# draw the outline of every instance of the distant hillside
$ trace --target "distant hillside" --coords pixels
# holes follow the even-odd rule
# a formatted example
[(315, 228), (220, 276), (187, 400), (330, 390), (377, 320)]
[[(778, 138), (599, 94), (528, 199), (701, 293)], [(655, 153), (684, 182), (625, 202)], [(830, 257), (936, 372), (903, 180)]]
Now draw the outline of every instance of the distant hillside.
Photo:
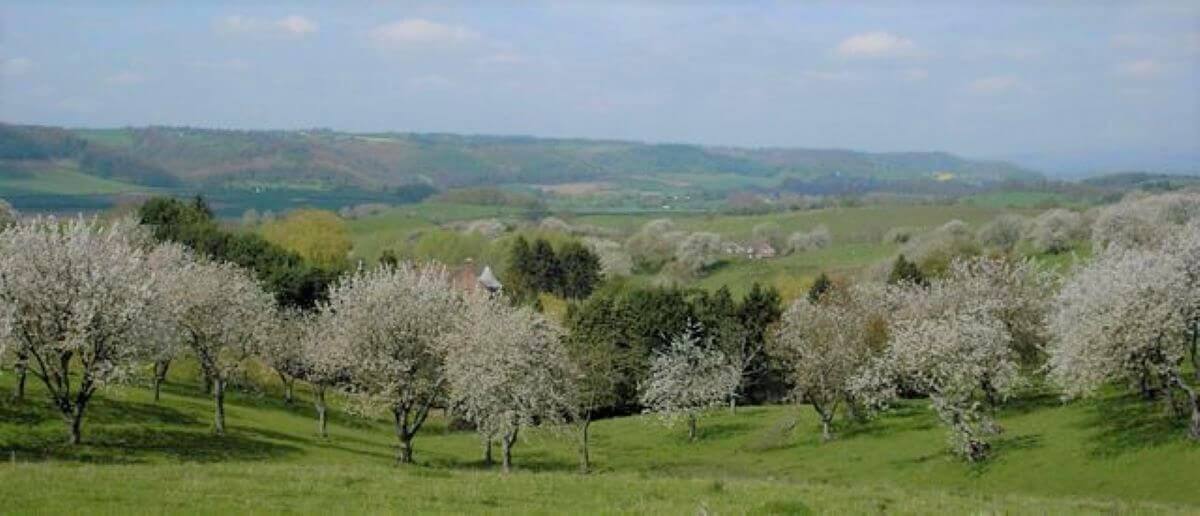
[(595, 140), (401, 133), (353, 134), (325, 130), (303, 131), (243, 131), (166, 127), (84, 130), (0, 125), (0, 168), (30, 170), (33, 161), (69, 160), (81, 173), (151, 186), (231, 187), (282, 186), (297, 188), (385, 188), (423, 182), (440, 188), (500, 184), (555, 184), (590, 181), (614, 181), (670, 175), (777, 178), (780, 185), (787, 178), (851, 177), (885, 181), (928, 181), (980, 185), (1004, 181), (1038, 179), (1040, 174), (1003, 162), (974, 161), (944, 153), (867, 153), (841, 150), (749, 149)]
[(1184, 175), (1138, 172), (1122, 172), (1092, 177), (1079, 181), (1083, 184), (1094, 187), (1123, 190), (1132, 189), (1161, 190), (1170, 190), (1195, 185), (1200, 185), (1200, 175)]

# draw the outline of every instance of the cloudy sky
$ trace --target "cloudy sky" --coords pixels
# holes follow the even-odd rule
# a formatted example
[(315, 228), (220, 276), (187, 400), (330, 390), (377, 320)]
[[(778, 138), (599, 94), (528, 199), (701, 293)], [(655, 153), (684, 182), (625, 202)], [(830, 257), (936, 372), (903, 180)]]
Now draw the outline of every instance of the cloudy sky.
[(1200, 158), (1200, 3), (946, 2), (806, 3), (796, 2), (619, 4), (552, 2), (491, 3), (489, 9), (460, 4), (369, 2), (242, 3), (156, 2), (54, 3), (16, 0), (0, 5), (0, 121), (78, 126), (179, 125), (238, 128), (330, 128), (358, 131), (418, 131), (592, 137), (752, 146), (839, 147), (866, 150), (944, 150), (972, 156), (1015, 158), (1046, 167), (1079, 168), (1094, 162), (1132, 160), (1127, 167)]

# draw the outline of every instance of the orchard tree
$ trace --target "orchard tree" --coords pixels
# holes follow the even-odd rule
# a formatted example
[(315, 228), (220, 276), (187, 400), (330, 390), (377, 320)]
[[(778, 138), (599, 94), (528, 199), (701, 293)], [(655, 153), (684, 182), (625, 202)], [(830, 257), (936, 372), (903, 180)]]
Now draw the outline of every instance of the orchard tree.
[(981, 244), (1005, 253), (1011, 252), (1022, 238), (1027, 222), (1024, 216), (1012, 214), (1004, 214), (994, 219), (979, 230), (978, 239)]
[(328, 305), (322, 305), (320, 311), (315, 314), (301, 312), (293, 322), (299, 331), (298, 352), (298, 361), (300, 365), (297, 376), (312, 386), (314, 407), (317, 413), (318, 436), (328, 437), (327, 414), (328, 410), (326, 395), (329, 389), (348, 383), (351, 379), (350, 374), (351, 358), (346, 354), (349, 348), (337, 339), (337, 315), (328, 309)]
[[(988, 437), (998, 430), (984, 406), (986, 396), (1009, 396), (1021, 382), (1017, 360), (1008, 343), (1010, 339), (1002, 323), (987, 310), (968, 306), (935, 316), (901, 320), (893, 325), (888, 347), (884, 355), (874, 365), (888, 372), (882, 373), (877, 369), (865, 372), (858, 385), (880, 385), (879, 377), (889, 377), (898, 381), (889, 389), (859, 389), (859, 393), (868, 397), (882, 392), (894, 397), (900, 385), (928, 395), (940, 421), (951, 430), (949, 439), (953, 452), (973, 462), (987, 458), (990, 448)], [(984, 377), (989, 378), (990, 392), (985, 392), (979, 380)]]
[(491, 440), (500, 439), (503, 471), (510, 472), (512, 464), (511, 453), (522, 427), (565, 421), (577, 404), (576, 383), (578, 375), (566, 349), (561, 343), (561, 329), (528, 307), (514, 308), (504, 299), (476, 293), (468, 299), (465, 315), (447, 339), (446, 375), (450, 385), (450, 406), (475, 426), (486, 446), (485, 461), (490, 461)]
[(368, 414), (379, 407), (392, 415), (398, 444), (397, 461), (404, 464), (413, 462), (413, 440), (427, 418), (429, 411), (445, 394), (445, 337), (462, 311), (461, 295), (455, 290), (444, 267), (432, 264), (419, 266), (403, 263), (396, 267), (384, 266), (358, 272), (345, 278), (331, 289), (328, 302), (322, 306), (322, 320), (331, 327), (328, 337), (339, 354), (352, 358), (349, 368), (352, 398), (350, 409)]
[(225, 428), (224, 398), (231, 378), (238, 373), (247, 359), (260, 354), (260, 350), (276, 328), (274, 300), (248, 271), (228, 262), (220, 263), (196, 260), (187, 264), (164, 290), (164, 301), (169, 303), (173, 319), (198, 362), (212, 395), (214, 404), (214, 432), (224, 436)]
[(260, 355), (261, 360), (276, 373), (284, 390), (284, 403), (291, 405), (294, 400), (294, 387), (297, 379), (302, 379), (305, 374), (307, 365), (302, 354), (302, 341), (307, 330), (306, 325), (311, 324), (306, 313), (296, 309), (276, 310), (275, 318), (271, 322), (273, 329), (264, 339)]
[(3, 324), (0, 341), (8, 341), (18, 356), (24, 357), (28, 371), (42, 381), (69, 430), (69, 444), (80, 444), (83, 418), (94, 394), (101, 388), (129, 376), (146, 353), (146, 343), (162, 337), (159, 324), (152, 317), (158, 289), (165, 274), (148, 258), (147, 239), (130, 220), (122, 220), (108, 227), (95, 219), (62, 220), (39, 217), (22, 221), (0, 233), (0, 317)]
[(704, 411), (722, 404), (740, 381), (741, 371), (736, 365), (731, 364), (725, 355), (710, 342), (706, 342), (700, 338), (701, 329), (692, 323), (684, 332), (673, 339), (667, 349), (656, 353), (651, 362), (649, 376), (641, 388), (640, 400), (647, 412), (656, 414), (669, 426), (681, 419), (687, 420), (689, 441), (697, 439), (697, 420)]
[(147, 339), (144, 343), (146, 347), (146, 354), (151, 364), (153, 396), (155, 402), (160, 401), (162, 385), (165, 383), (171, 364), (186, 348), (184, 336), (174, 319), (173, 308), (168, 295), (172, 288), (171, 284), (178, 279), (178, 275), (185, 271), (195, 259), (192, 252), (180, 244), (169, 242), (158, 245), (148, 256), (150, 269), (161, 271), (161, 281), (157, 289), (156, 301), (151, 307), (152, 312), (146, 315), (147, 321), (155, 323), (160, 338)]
[(1077, 213), (1063, 209), (1053, 209), (1042, 213), (1029, 223), (1027, 237), (1036, 251), (1046, 253), (1060, 253), (1068, 250), (1075, 241), (1086, 238), (1087, 228), (1083, 218)]
[(1200, 387), (1194, 377), (1189, 380), (1183, 372), (1183, 364), (1190, 350), (1194, 354), (1196, 323), (1200, 310), (1200, 296), (1195, 274), (1200, 265), (1200, 225), (1192, 224), (1187, 231), (1160, 249), (1134, 249), (1112, 246), (1069, 278), (1056, 299), (1050, 326), (1055, 337), (1050, 352), (1051, 377), (1063, 390), (1066, 397), (1090, 396), (1109, 381), (1123, 380), (1140, 385), (1144, 393), (1155, 382), (1168, 391), (1165, 401), (1174, 402), (1176, 392), (1185, 397), (1190, 416), (1189, 434), (1194, 439), (1200, 439)]
[(719, 256), (721, 240), (718, 234), (710, 232), (697, 232), (689, 235), (680, 242), (676, 248), (675, 255), (676, 261), (684, 273), (691, 274), (698, 274), (706, 268), (717, 262)]
[(865, 288), (839, 289), (828, 291), (817, 300), (799, 299), (784, 313), (782, 322), (772, 343), (772, 355), (780, 362), (793, 389), (793, 397), (796, 403), (809, 403), (817, 413), (822, 426), (823, 440), (832, 440), (831, 426), (840, 404), (845, 403), (853, 408), (858, 402), (854, 388), (854, 381), (882, 351), (887, 339), (884, 307), (879, 302), (883, 296), (874, 295)]

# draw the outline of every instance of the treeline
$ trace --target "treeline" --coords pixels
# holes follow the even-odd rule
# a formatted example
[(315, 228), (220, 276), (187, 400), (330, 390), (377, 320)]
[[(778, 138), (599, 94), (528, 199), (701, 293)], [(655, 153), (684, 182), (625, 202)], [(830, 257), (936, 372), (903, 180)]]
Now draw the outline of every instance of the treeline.
[(274, 244), (255, 233), (230, 231), (222, 228), (213, 217), (213, 212), (200, 196), (188, 202), (173, 198), (156, 198), (148, 201), (140, 207), (138, 215), (141, 223), (151, 228), (154, 236), (159, 242), (177, 242), (213, 260), (233, 263), (252, 271), (282, 307), (311, 308), (324, 296), (329, 285), (344, 271), (337, 268), (325, 268), (309, 263), (298, 254)]
[(531, 245), (524, 236), (518, 236), (512, 247), (508, 264), (509, 290), (519, 297), (544, 293), (555, 294), (567, 299), (582, 299), (590, 296), (601, 280), (601, 266), (599, 258), (581, 243), (574, 241), (565, 242), (556, 251), (549, 241), (538, 237)]

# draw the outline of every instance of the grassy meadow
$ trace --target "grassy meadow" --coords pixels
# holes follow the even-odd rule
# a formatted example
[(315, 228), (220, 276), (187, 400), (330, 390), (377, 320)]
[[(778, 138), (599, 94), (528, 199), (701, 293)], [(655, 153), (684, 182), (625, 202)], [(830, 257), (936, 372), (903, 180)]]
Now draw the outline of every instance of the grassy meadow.
[(110, 389), (97, 398), (85, 421), (83, 446), (65, 446), (65, 427), (33, 377), (25, 402), (10, 401), (14, 376), (7, 370), (0, 380), (0, 493), (11, 513), (66, 512), (111, 513), (147, 512), (224, 513), (302, 512), (571, 513), (658, 513), (789, 514), (831, 513), (1178, 514), (1200, 512), (1200, 450), (1160, 416), (1158, 409), (1116, 393), (1096, 401), (1062, 405), (1054, 396), (1031, 394), (1002, 411), (999, 420), (1006, 431), (997, 441), (994, 461), (970, 466), (947, 452), (944, 431), (924, 402), (907, 402), (876, 421), (858, 424), (840, 423), (835, 441), (820, 443), (817, 421), (808, 407), (774, 406), (716, 410), (700, 422), (700, 440), (688, 443), (684, 427), (662, 427), (654, 418), (637, 416), (598, 421), (591, 430), (593, 473), (578, 474), (573, 434), (562, 430), (530, 432), (514, 449), (515, 472), (507, 475), (482, 467), (480, 442), (472, 431), (453, 431), (435, 414), (415, 440), (417, 465), (393, 466), (394, 441), (389, 421), (352, 417), (334, 409), (327, 440), (316, 435), (313, 411), (302, 388), (294, 405), (284, 404), (277, 389), (232, 394), (226, 405), (230, 430), (224, 438), (210, 433), (211, 402), (202, 392), (193, 364), (177, 365), (159, 403), (154, 403), (148, 389), (132, 386)]
[[(650, 220), (669, 217), (680, 230), (716, 232), (727, 240), (747, 242), (753, 240), (754, 227), (765, 224), (774, 226), (784, 235), (797, 231), (810, 231), (818, 226), (827, 226), (834, 237), (829, 248), (760, 260), (728, 256), (702, 276), (689, 281), (692, 286), (713, 290), (726, 286), (736, 295), (742, 294), (755, 282), (775, 286), (787, 300), (799, 296), (821, 271), (836, 275), (851, 275), (894, 255), (901, 246), (883, 242), (883, 236), (894, 227), (910, 227), (920, 231), (932, 229), (956, 218), (976, 229), (1003, 213), (1034, 215), (1043, 210), (1031, 207), (1015, 208), (997, 205), (959, 203), (940, 205), (894, 204), (842, 207), (761, 215), (732, 215), (665, 212), (647, 213), (578, 214), (554, 214), (574, 226), (596, 228), (613, 233), (609, 236), (621, 241)], [(514, 226), (531, 223), (530, 214), (512, 207), (467, 205), (426, 202), (393, 208), (381, 214), (348, 221), (354, 256), (372, 263), (386, 249), (401, 251), (402, 256), (424, 260), (435, 260), (454, 265), (470, 262), (498, 266), (506, 260), (511, 234), (493, 240), (459, 231), (438, 231), (445, 225), (495, 217)], [(642, 274), (629, 279), (635, 285), (655, 282), (655, 276)], [(526, 235), (541, 236), (538, 232), (522, 229)]]

